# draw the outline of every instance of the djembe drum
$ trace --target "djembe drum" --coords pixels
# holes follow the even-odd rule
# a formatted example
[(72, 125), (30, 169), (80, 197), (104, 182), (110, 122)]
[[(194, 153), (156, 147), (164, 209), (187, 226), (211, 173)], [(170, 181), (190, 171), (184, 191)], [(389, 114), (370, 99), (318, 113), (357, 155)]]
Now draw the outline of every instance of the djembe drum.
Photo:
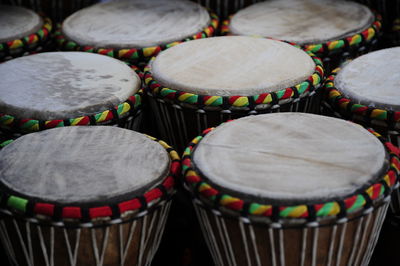
[[(325, 84), (326, 96), (323, 102), (324, 112), (335, 116), (354, 121), (367, 127), (372, 127), (398, 147), (400, 143), (400, 96), (399, 87), (400, 77), (397, 72), (400, 67), (400, 48), (391, 48), (377, 51), (360, 57), (343, 66), (343, 69), (336, 69), (327, 79)], [(394, 194), (393, 209), (396, 214), (400, 216), (400, 193), (397, 189)]]
[(273, 0), (259, 3), (250, 6), (238, 12), (232, 16), (230, 20), (224, 21), (222, 30), (223, 34), (242, 35), (253, 35), (267, 37), (271, 37), (276, 39), (290, 41), (300, 45), (307, 51), (310, 51), (323, 59), (325, 68), (328, 72), (339, 65), (342, 61), (349, 58), (353, 58), (370, 50), (376, 42), (381, 27), (380, 16), (374, 15), (367, 7), (360, 4), (348, 1), (326, 0), (302, 0), (298, 1), (288, 0)]
[(335, 118), (299, 113), (282, 113), (247, 117), (226, 123), (194, 139), (185, 152), (182, 161), (186, 187), (192, 194), (195, 208), (216, 265), (367, 265), (376, 241), (389, 204), (392, 189), (397, 183), (399, 159), (391, 143), (386, 143), (386, 149), (379, 139), (358, 125)]
[(13, 265), (149, 265), (160, 241), (171, 203), (170, 197), (174, 192), (174, 183), (180, 167), (179, 156), (165, 143), (133, 131), (115, 127), (70, 127), (54, 129), (23, 136), (1, 150), (0, 166), (2, 170), (0, 174), (1, 212), (0, 227), (1, 240)]
[(42, 17), (30, 10), (24, 8), (5, 5), (0, 5), (0, 62), (16, 57), (32, 53), (36, 53), (42, 51), (48, 47), (50, 43), (50, 33), (52, 29), (52, 23), (50, 19)]
[(156, 57), (151, 60), (145, 71), (144, 77), (153, 112), (161, 118), (157, 120), (162, 137), (179, 150), (183, 150), (192, 138), (199, 134), (205, 129), (231, 119), (254, 114), (285, 111), (304, 112), (314, 111), (319, 104), (317, 94), (324, 73), (319, 59), (287, 43), (263, 38), (257, 38), (236, 36), (234, 37), (218, 37), (192, 41), (181, 44), (162, 52)]
[(0, 129), (11, 134), (22, 134), (62, 126), (91, 125), (116, 125), (136, 130), (140, 128), (141, 114), (141, 79), (129, 66), (118, 60), (102, 55), (78, 52), (53, 52), (22, 57), (0, 64), (0, 72), (3, 76), (0, 80)]
[(63, 50), (76, 50), (88, 52), (95, 52), (131, 62), (145, 61), (161, 51), (182, 41), (208, 37), (214, 35), (215, 31), (218, 26), (218, 17), (199, 5), (185, 0), (173, 0), (169, 1), (159, 0), (152, 1), (142, 0), (123, 0), (97, 4), (77, 12), (66, 19), (56, 34), (59, 47)]
[(38, 12), (43, 13), (49, 16), (56, 22), (60, 22), (67, 16), (76, 11), (94, 3), (99, 1), (95, 0), (0, 0), (0, 3), (7, 3), (5, 4), (24, 6), (28, 8), (32, 9)]

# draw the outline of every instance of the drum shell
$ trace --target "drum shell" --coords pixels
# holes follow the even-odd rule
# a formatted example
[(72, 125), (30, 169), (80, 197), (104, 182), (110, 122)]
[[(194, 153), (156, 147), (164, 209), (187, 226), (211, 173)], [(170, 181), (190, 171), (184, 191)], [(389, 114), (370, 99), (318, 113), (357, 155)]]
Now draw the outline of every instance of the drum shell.
[(292, 223), (283, 221), (282, 228), (276, 228), (269, 222), (260, 222), (254, 223), (240, 217), (230, 217), (222, 212), (212, 210), (195, 199), (194, 204), (197, 214), (202, 226), (203, 234), (206, 239), (216, 265), (367, 265), (376, 243), (388, 206), (388, 202), (375, 206), (374, 210), (364, 215), (354, 214), (348, 217), (348, 221), (340, 223), (336, 220), (318, 224), (318, 226), (291, 227)]
[[(55, 227), (40, 223), (33, 223), (27, 220), (16, 217), (13, 217), (8, 214), (2, 214), (0, 230), (3, 244), (10, 253), (12, 265), (47, 265), (46, 259), (54, 263), (49, 265), (98, 265), (103, 259), (103, 265), (148, 265), (154, 256), (160, 242), (170, 207), (171, 201), (163, 201), (156, 209), (145, 212), (132, 220), (121, 223), (102, 225), (98, 227), (87, 228), (83, 227), (79, 228)], [(28, 263), (26, 254), (24, 254), (25, 250), (29, 253), (30, 263)], [(25, 249), (21, 243), (20, 234), (24, 241)], [(103, 237), (108, 233), (108, 237)], [(73, 253), (75, 248), (77, 253)], [(46, 249), (46, 255), (43, 254)], [(52, 235), (54, 242), (51, 240)]]
[(318, 113), (320, 104), (321, 95), (318, 89), (301, 98), (291, 102), (282, 103), (269, 108), (259, 109), (236, 109), (232, 108), (226, 109), (220, 109), (200, 108), (185, 104), (177, 104), (176, 102), (166, 99), (162, 99), (155, 97), (150, 93), (148, 93), (149, 102), (154, 115), (158, 115), (158, 119), (154, 118), (160, 138), (165, 140), (180, 152), (182, 152), (190, 141), (196, 136), (201, 135), (202, 131), (208, 128), (217, 126), (224, 122), (246, 116), (268, 113), (279, 112), (295, 112)]

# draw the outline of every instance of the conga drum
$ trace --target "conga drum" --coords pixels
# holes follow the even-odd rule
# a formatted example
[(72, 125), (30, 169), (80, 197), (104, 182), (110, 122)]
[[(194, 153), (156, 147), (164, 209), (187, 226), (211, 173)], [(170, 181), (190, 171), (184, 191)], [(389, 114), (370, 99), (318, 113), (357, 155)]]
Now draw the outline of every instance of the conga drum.
[(230, 20), (224, 22), (222, 31), (224, 34), (241, 35), (254, 35), (273, 38), (293, 42), (302, 46), (306, 51), (310, 51), (323, 59), (325, 68), (328, 72), (338, 66), (344, 59), (356, 57), (361, 54), (368, 52), (376, 42), (381, 26), (381, 20), (380, 16), (376, 15), (367, 7), (360, 4), (349, 1), (335, 0), (301, 0), (297, 1), (289, 0), (272, 0), (255, 4), (241, 10), (232, 16)]
[(97, 0), (0, 0), (0, 3), (7, 3), (5, 4), (24, 6), (28, 8), (32, 9), (38, 12), (43, 13), (49, 16), (52, 20), (56, 22), (60, 22), (67, 16), (76, 11), (94, 3), (99, 1)]
[(160, 241), (171, 203), (170, 198), (175, 191), (174, 183), (180, 167), (179, 156), (165, 143), (130, 130), (114, 127), (96, 126), (98, 127), (70, 127), (53, 129), (23, 136), (2, 149), (0, 162), (1, 168), (0, 180), (1, 208), (0, 227), (1, 241), (5, 248), (13, 265), (149, 265)]
[(313, 55), (286, 43), (269, 39), (238, 36), (218, 37), (192, 41), (181, 44), (164, 51), (150, 61), (149, 65), (145, 69), (144, 77), (153, 112), (159, 117), (157, 121), (161, 136), (179, 150), (183, 150), (192, 138), (200, 134), (205, 129), (219, 124), (228, 120), (252, 114), (286, 111), (310, 112), (316, 109), (319, 104), (317, 96), (323, 74), (321, 61)]
[[(329, 113), (335, 116), (354, 121), (367, 127), (372, 127), (396, 146), (400, 146), (400, 78), (399, 74), (400, 62), (400, 47), (395, 48), (383, 49), (360, 57), (344, 65), (342, 69), (338, 68), (328, 77), (324, 87), (326, 96), (323, 102), (323, 108)], [(400, 216), (400, 201), (396, 200), (400, 197), (399, 191), (397, 189), (394, 195), (393, 207), (396, 213)]]
[(36, 53), (43, 50), (49, 45), (50, 37), (50, 33), (52, 30), (52, 21), (48, 18), (42, 17), (32, 11), (25, 8), (5, 5), (0, 5), (0, 62), (16, 57), (32, 53)]
[(155, 0), (151, 1), (143, 0), (123, 0), (97, 4), (77, 12), (70, 16), (63, 22), (62, 26), (56, 33), (59, 46), (61, 50), (95, 52), (131, 62), (146, 61), (164, 49), (175, 45), (179, 42), (213, 36), (218, 25), (218, 17), (197, 4), (186, 0)]
[(191, 192), (195, 208), (216, 265), (367, 265), (374, 247), (390, 201), (390, 194), (397, 181), (399, 158), (391, 143), (384, 144), (372, 134), (357, 124), (330, 117), (299, 113), (276, 113), (242, 118), (205, 131), (203, 135), (195, 138), (185, 151), (182, 159), (185, 187)]
[(8, 61), (0, 65), (1, 76), (0, 81), (0, 129), (12, 134), (22, 134), (56, 127), (86, 125), (116, 125), (136, 130), (140, 128), (141, 112), (141, 79), (135, 71), (123, 62), (106, 56), (79, 52), (53, 52), (27, 56)]

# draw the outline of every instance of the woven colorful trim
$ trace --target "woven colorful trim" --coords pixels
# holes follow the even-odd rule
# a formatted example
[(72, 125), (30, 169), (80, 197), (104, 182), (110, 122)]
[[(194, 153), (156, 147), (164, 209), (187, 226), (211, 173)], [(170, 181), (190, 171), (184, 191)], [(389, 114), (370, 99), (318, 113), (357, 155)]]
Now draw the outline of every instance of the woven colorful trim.
[[(45, 121), (27, 118), (28, 119), (19, 119), (11, 115), (0, 113), (0, 128), (14, 132), (29, 133), (58, 127), (69, 126), (77, 126), (96, 125), (112, 123), (114, 121), (118, 121), (119, 118), (125, 117), (139, 109), (141, 105), (143, 94), (143, 90), (141, 87), (137, 93), (129, 97), (126, 101), (111, 109), (92, 115), (83, 116), (75, 118), (60, 120), (62, 119), (50, 120)], [(143, 73), (135, 66), (130, 66), (140, 77), (143, 81)]]
[(137, 61), (155, 56), (161, 51), (174, 46), (180, 43), (187, 41), (210, 37), (215, 35), (216, 30), (219, 24), (219, 19), (217, 15), (213, 13), (209, 13), (211, 18), (209, 25), (199, 32), (194, 35), (183, 40), (170, 43), (163, 45), (151, 47), (141, 48), (136, 49), (136, 48), (117, 49), (109, 48), (97, 48), (93, 46), (81, 46), (77, 43), (68, 39), (68, 38), (63, 35), (60, 24), (57, 28), (55, 35), (57, 43), (61, 50), (74, 51), (79, 51), (97, 53), (110, 56), (122, 60)]
[[(337, 51), (341, 49), (345, 49), (348, 47), (352, 47), (357, 46), (365, 42), (370, 42), (380, 31), (382, 27), (382, 18), (379, 14), (375, 14), (375, 18), (373, 23), (365, 30), (352, 36), (337, 40), (327, 42), (327, 43), (314, 44), (310, 44), (302, 46), (305, 51), (309, 51), (315, 54), (319, 55)], [(222, 22), (221, 31), (221, 35), (227, 35), (231, 34), (229, 28), (230, 23), (232, 16), (229, 19)]]
[(7, 141), (0, 142), (0, 149), (4, 148), (5, 146), (13, 142), (13, 140), (5, 140)]
[(175, 183), (180, 173), (181, 169), (180, 158), (176, 151), (172, 149), (169, 145), (162, 141), (149, 136), (146, 136), (157, 142), (164, 147), (169, 154), (171, 162), (169, 175), (157, 186), (147, 191), (142, 196), (137, 196), (129, 200), (122, 201), (111, 205), (100, 204), (90, 207), (83, 207), (76, 205), (70, 205), (66, 206), (45, 202), (40, 202), (36, 200), (25, 198), (22, 196), (10, 194), (0, 190), (1, 206), (15, 214), (42, 219), (51, 219), (57, 222), (66, 219), (78, 220), (85, 223), (99, 218), (108, 219), (117, 219), (130, 212), (144, 211), (149, 206), (156, 204), (161, 200), (166, 199), (174, 192)]
[(45, 42), (49, 37), (53, 27), (52, 25), (52, 21), (48, 18), (47, 17), (43, 17), (43, 26), (35, 33), (31, 34), (28, 36), (23, 38), (10, 41), (2, 43), (0, 43), (0, 52), (8, 53), (8, 51), (16, 50), (20, 48), (27, 47)]
[(334, 81), (337, 74), (340, 70), (340, 68), (336, 68), (338, 69), (333, 70), (330, 76), (326, 80), (323, 87), (326, 92), (327, 101), (335, 108), (344, 112), (350, 115), (359, 115), (366, 118), (371, 120), (375, 120), (386, 121), (390, 126), (394, 126), (394, 124), (400, 122), (400, 111), (394, 111), (376, 108), (367, 106), (362, 104), (356, 103), (350, 99), (345, 97), (334, 85)]
[(264, 93), (252, 96), (207, 96), (195, 94), (164, 87), (156, 81), (151, 73), (151, 64), (156, 58), (154, 57), (144, 69), (144, 79), (147, 91), (151, 93), (155, 97), (173, 100), (179, 103), (185, 103), (199, 106), (224, 107), (248, 107), (252, 109), (258, 105), (276, 105), (282, 100), (293, 100), (301, 97), (313, 91), (321, 85), (324, 73), (322, 62), (319, 58), (308, 52), (316, 65), (314, 73), (304, 81), (294, 86), (276, 91), (277, 92)]
[(195, 147), (203, 138), (208, 133), (215, 128), (211, 128), (204, 131), (202, 136), (196, 137), (189, 145), (184, 152), (182, 160), (182, 170), (185, 182), (196, 197), (200, 196), (213, 204), (218, 208), (223, 207), (236, 212), (243, 216), (249, 215), (271, 217), (272, 219), (287, 218), (312, 218), (334, 216), (345, 217), (347, 213), (357, 211), (362, 208), (366, 209), (370, 207), (372, 202), (383, 196), (388, 196), (397, 182), (400, 169), (399, 149), (389, 142), (387, 142), (377, 133), (371, 130), (369, 131), (380, 139), (386, 147), (390, 155), (390, 167), (386, 174), (377, 182), (373, 184), (361, 193), (354, 194), (340, 201), (324, 202), (312, 205), (282, 206), (261, 204), (254, 202), (249, 202), (243, 199), (237, 197), (233, 197), (218, 190), (204, 180), (194, 169), (192, 159), (192, 153)]

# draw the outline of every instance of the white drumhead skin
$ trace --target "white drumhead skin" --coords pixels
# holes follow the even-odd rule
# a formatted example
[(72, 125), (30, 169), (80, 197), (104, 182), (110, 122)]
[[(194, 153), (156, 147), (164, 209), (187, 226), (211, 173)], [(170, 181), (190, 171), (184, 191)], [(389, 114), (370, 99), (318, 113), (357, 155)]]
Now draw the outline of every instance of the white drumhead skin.
[(233, 16), (231, 21), (230, 28), (231, 33), (237, 35), (255, 35), (267, 37), (271, 37), (282, 40), (290, 41), (300, 44), (324, 43), (330, 41), (336, 40), (359, 33), (365, 29), (373, 22), (374, 16), (370, 10), (365, 6), (350, 1), (332, 0), (271, 0), (252, 5), (240, 11)]
[(125, 63), (107, 56), (81, 52), (53, 52), (22, 57), (0, 64), (0, 111), (20, 118), (30, 118), (44, 120), (73, 118), (88, 115), (95, 114), (116, 106), (124, 101), (139, 89), (141, 82), (139, 76), (129, 67)]
[(198, 145), (194, 152), (193, 162), (206, 178), (218, 186), (233, 192), (252, 196), (258, 199), (267, 199), (286, 202), (288, 204), (295, 202), (307, 202), (337, 198), (349, 195), (378, 177), (382, 169), (386, 164), (386, 151), (378, 139), (360, 126), (346, 121), (328, 117), (299, 113), (278, 113), (274, 114), (251, 116), (223, 124), (207, 135)]
[(170, 162), (169, 155), (161, 145), (142, 134), (129, 130), (116, 127), (100, 126), (93, 127), (67, 127), (48, 130), (23, 136), (1, 150), (0, 167), (0, 181), (9, 188), (26, 196), (59, 203), (82, 203), (106, 200), (148, 188), (166, 177)]
[(77, 12), (66, 19), (63, 23), (62, 30), (66, 37), (76, 42), (81, 45), (89, 45), (97, 47), (116, 48), (141, 48), (159, 45), (182, 40), (195, 34), (203, 30), (209, 23), (210, 17), (206, 9), (195, 3), (185, 0), (154, 0), (150, 1), (146, 0), (119, 0), (106, 3), (97, 4)]
[(379, 108), (383, 108), (396, 111), (400, 111), (400, 47), (384, 49), (361, 56), (347, 64), (341, 69), (335, 79), (335, 87), (341, 91), (345, 96), (350, 98), (354, 101), (368, 106)]
[(161, 52), (152, 63), (152, 73), (155, 79), (164, 86), (171, 88), (202, 95), (230, 96), (235, 95), (249, 96), (274, 91), (295, 85), (307, 79), (315, 71), (315, 64), (311, 57), (303, 51), (291, 45), (278, 41), (261, 38), (238, 36), (227, 36), (202, 39), (183, 43)]
[(43, 21), (41, 17), (34, 12), (28, 9), (20, 7), (4, 5), (0, 5), (0, 43), (22, 38), (28, 36), (33, 33), (37, 32), (43, 25)]

